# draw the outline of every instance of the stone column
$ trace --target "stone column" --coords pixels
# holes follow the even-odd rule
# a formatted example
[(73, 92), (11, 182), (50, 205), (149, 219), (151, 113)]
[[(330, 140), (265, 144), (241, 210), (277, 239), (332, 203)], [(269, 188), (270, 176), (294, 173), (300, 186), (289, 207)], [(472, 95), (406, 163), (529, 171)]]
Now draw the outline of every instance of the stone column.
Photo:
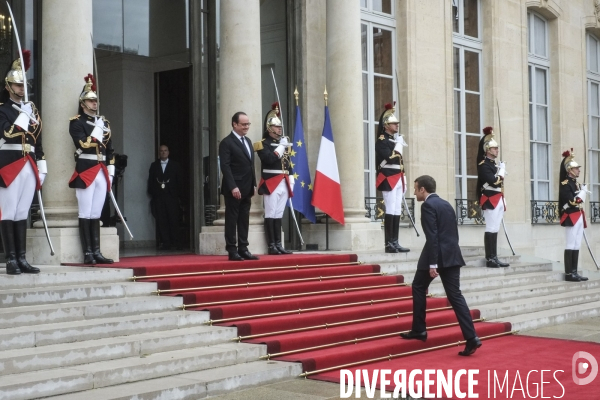
[[(328, 101), (341, 185), (345, 219), (345, 226), (330, 223), (330, 248), (338, 250), (383, 250), (383, 234), (379, 223), (372, 223), (365, 217), (364, 196), (364, 167), (363, 162), (364, 146), (362, 112), (362, 82), (360, 5), (357, 1), (327, 0), (326, 5), (326, 69)], [(324, 225), (310, 225), (308, 235), (311, 243), (325, 243)]]
[[(34, 264), (55, 264), (63, 262), (82, 262), (83, 256), (79, 238), (77, 204), (74, 190), (68, 188), (67, 184), (74, 170), (73, 154), (74, 150), (68, 131), (69, 119), (77, 114), (78, 97), (85, 83), (83, 78), (89, 73), (93, 73), (93, 49), (90, 36), (93, 24), (92, 13), (92, 0), (46, 0), (42, 12), (42, 29), (44, 38), (42, 48), (42, 92), (43, 146), (48, 166), (48, 174), (43, 187), (43, 197), (46, 216), (55, 252), (51, 257), (41, 221), (35, 223), (35, 228), (28, 231), (28, 255)], [(115, 228), (103, 228), (102, 233), (102, 251), (106, 257), (118, 259), (119, 240)]]
[[(239, 110), (247, 114), (252, 124), (248, 136), (253, 143), (260, 140), (262, 136), (261, 81), (260, 0), (250, 0), (241, 2), (234, 0), (220, 0), (220, 75), (218, 123), (220, 141), (231, 132), (231, 116)], [(200, 254), (225, 254), (224, 225), (224, 200), (214, 227), (203, 227), (200, 236)], [(250, 252), (260, 254), (266, 251), (266, 241), (262, 224), (263, 218), (262, 196), (257, 195), (253, 199), (250, 217), (249, 246)], [(260, 161), (256, 157), (255, 164), (257, 172), (257, 184), (260, 177)]]

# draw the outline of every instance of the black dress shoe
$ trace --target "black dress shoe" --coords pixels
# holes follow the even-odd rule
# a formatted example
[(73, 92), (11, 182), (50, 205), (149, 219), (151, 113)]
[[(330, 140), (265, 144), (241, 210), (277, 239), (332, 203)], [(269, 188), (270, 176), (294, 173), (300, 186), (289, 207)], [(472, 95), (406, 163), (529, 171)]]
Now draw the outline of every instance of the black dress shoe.
[(36, 274), (40, 272), (40, 269), (32, 266), (26, 261), (24, 257), (22, 259), (18, 259), (17, 262), (19, 268), (22, 273)]
[(508, 263), (502, 262), (501, 259), (500, 261), (496, 255), (494, 258), (494, 261), (501, 267), (508, 267), (511, 265)]
[(6, 269), (7, 275), (20, 275), (22, 272), (19, 267), (15, 259), (11, 260), (7, 260), (6, 263)]
[(427, 340), (427, 334), (426, 330), (425, 332), (418, 333), (411, 330), (412, 331), (410, 331), (406, 333), (400, 333), (400, 337), (404, 339), (416, 339), (420, 340), (424, 342)]
[(498, 268), (501, 266), (493, 259), (495, 258), (491, 258), (486, 261), (486, 267), (489, 268)]
[(246, 260), (259, 260), (259, 257), (252, 255), (248, 250), (244, 250), (238, 252), (241, 257)]
[(476, 336), (475, 337), (466, 341), (466, 345), (464, 350), (458, 353), (459, 355), (464, 356), (469, 356), (475, 352), (482, 344), (481, 340)]
[(233, 253), (229, 253), (229, 258), (228, 256), (229, 261), (244, 261), (244, 257), (243, 259), (237, 252)]
[(281, 254), (277, 248), (276, 248), (274, 243), (272, 243), (268, 245), (268, 254), (271, 255), (277, 255)]

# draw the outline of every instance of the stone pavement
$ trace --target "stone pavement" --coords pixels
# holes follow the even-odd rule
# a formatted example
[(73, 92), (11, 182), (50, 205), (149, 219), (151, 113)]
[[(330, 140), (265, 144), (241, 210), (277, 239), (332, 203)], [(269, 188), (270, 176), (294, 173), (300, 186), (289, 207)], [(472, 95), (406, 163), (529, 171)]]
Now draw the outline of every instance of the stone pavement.
[[(339, 400), (339, 385), (332, 383), (299, 378), (297, 379), (268, 385), (210, 398), (217, 400), (312, 400)], [(530, 336), (587, 341), (600, 343), (600, 317), (594, 317), (573, 322), (527, 331), (525, 335)], [(363, 394), (360, 398), (368, 398)], [(481, 349), (485, 351), (485, 345)], [(377, 396), (380, 391), (376, 391)]]

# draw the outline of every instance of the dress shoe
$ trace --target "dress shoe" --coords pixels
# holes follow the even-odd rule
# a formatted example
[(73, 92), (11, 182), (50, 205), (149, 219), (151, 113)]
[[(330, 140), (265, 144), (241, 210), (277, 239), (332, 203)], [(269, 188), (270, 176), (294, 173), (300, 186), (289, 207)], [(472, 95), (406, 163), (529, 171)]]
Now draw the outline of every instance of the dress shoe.
[(274, 243), (270, 243), (268, 246), (268, 254), (271, 255), (277, 255), (281, 254), (277, 248), (276, 248)]
[(15, 259), (11, 260), (7, 260), (6, 263), (6, 271), (7, 275), (20, 275), (22, 272), (19, 267)]
[(16, 260), (19, 268), (22, 273), (36, 274), (40, 272), (40, 269), (32, 266), (28, 263), (24, 257)]
[(582, 276), (577, 273), (577, 271), (574, 271), (572, 274), (573, 278), (577, 279), (579, 281), (586, 281), (589, 279), (586, 277)]
[(241, 257), (246, 260), (259, 260), (259, 257), (252, 255), (248, 250), (244, 250), (238, 252)]
[(495, 258), (491, 258), (486, 261), (486, 267), (489, 268), (498, 268), (501, 266), (493, 259)]
[(229, 258), (228, 256), (229, 261), (244, 261), (244, 258), (243, 258), (236, 252), (232, 253), (229, 253)]
[(494, 261), (501, 267), (508, 267), (511, 265), (508, 263), (502, 262), (501, 259), (500, 261), (496, 255), (494, 258)]
[(393, 243), (398, 252), (404, 253), (405, 252), (409, 252), (410, 250), (410, 249), (402, 247), (397, 241), (393, 242)]
[(426, 330), (425, 332), (418, 333), (411, 330), (412, 331), (410, 331), (406, 333), (400, 333), (400, 337), (404, 339), (416, 339), (420, 340), (424, 342), (427, 340), (427, 334)]
[(469, 356), (475, 352), (482, 344), (481, 340), (476, 336), (475, 337), (466, 341), (466, 345), (464, 350), (458, 353), (459, 355), (464, 356)]
[(83, 263), (87, 265), (95, 265), (96, 263), (96, 261), (92, 253), (85, 253), (84, 256), (84, 261)]
[(388, 242), (385, 247), (385, 253), (398, 253), (398, 249), (394, 246), (392, 242)]
[(293, 252), (285, 249), (282, 244), (281, 242), (276, 242), (275, 245), (280, 254), (293, 254)]

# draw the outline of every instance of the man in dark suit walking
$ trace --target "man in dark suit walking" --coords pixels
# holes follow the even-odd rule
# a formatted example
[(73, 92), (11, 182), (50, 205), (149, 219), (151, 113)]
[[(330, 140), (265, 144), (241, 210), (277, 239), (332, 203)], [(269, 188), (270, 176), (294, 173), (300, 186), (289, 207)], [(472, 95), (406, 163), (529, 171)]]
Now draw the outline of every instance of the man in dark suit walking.
[(152, 197), (152, 212), (157, 221), (159, 236), (161, 242), (160, 249), (165, 250), (169, 250), (174, 248), (181, 249), (181, 244), (179, 237), (180, 205), (181, 171), (179, 163), (169, 159), (169, 148), (165, 145), (161, 145), (159, 149), (159, 159), (152, 163), (149, 170), (148, 187), (148, 192)]
[(221, 141), (219, 148), (220, 167), (223, 175), (221, 191), (225, 201), (225, 234), (226, 248), (230, 261), (259, 260), (248, 251), (248, 244), (249, 216), (252, 198), (256, 191), (256, 179), (254, 165), (254, 155), (252, 142), (246, 137), (250, 127), (249, 117), (243, 112), (236, 112), (232, 118), (232, 132)]
[(466, 357), (474, 353), (481, 345), (481, 341), (476, 335), (469, 309), (460, 290), (460, 269), (465, 263), (461, 253), (455, 212), (451, 205), (436, 194), (436, 181), (430, 176), (424, 175), (417, 178), (414, 182), (414, 193), (417, 200), (424, 202), (421, 208), (421, 224), (426, 237), (426, 242), (418, 262), (417, 269), (412, 286), (413, 304), (413, 315), (412, 330), (407, 333), (401, 333), (400, 336), (405, 339), (418, 339), (426, 342), (427, 337), (425, 317), (426, 313), (426, 292), (431, 282), (439, 275), (446, 293), (447, 297), (453, 308), (463, 335), (466, 341), (466, 348), (458, 354)]

